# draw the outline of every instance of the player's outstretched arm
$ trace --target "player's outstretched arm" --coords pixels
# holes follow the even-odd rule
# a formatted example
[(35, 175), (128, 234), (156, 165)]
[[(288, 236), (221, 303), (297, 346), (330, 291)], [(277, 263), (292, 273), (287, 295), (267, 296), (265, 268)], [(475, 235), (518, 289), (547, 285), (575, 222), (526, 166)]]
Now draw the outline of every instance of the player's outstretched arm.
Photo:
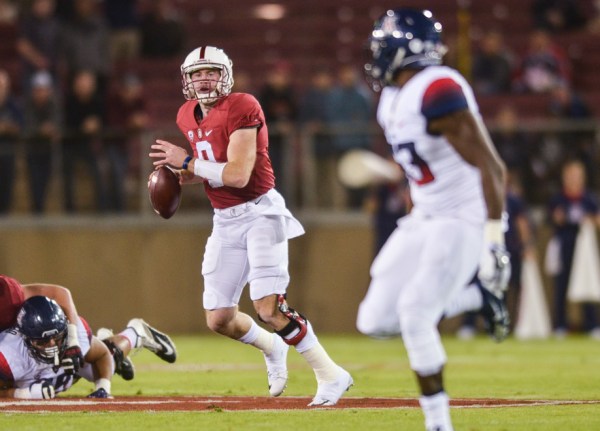
[(78, 319), (78, 314), (70, 290), (65, 287), (59, 285), (43, 283), (30, 283), (22, 286), (24, 291), (25, 299), (27, 299), (33, 296), (45, 296), (56, 301), (58, 305), (62, 308), (68, 320), (73, 323), (76, 323)]

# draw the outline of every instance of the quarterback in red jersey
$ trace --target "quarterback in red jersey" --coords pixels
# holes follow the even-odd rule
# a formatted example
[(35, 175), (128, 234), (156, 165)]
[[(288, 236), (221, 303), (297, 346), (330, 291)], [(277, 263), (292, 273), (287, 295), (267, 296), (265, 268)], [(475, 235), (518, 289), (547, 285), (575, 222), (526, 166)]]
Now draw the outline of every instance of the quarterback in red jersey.
[[(286, 361), (289, 346), (294, 346), (314, 370), (318, 385), (317, 392), (309, 406), (334, 406), (353, 382), (349, 373), (332, 360), (319, 342), (309, 321), (288, 305), (285, 298), (289, 282), (288, 259), (288, 240), (304, 233), (304, 229), (287, 208), (284, 199), (274, 188), (275, 180), (269, 157), (267, 127), (261, 106), (251, 94), (231, 93), (233, 86), (232, 62), (223, 50), (209, 45), (192, 50), (181, 65), (183, 93), (187, 100), (179, 110), (177, 124), (191, 146), (192, 155), (180, 147), (164, 140), (157, 140), (150, 153), (156, 167), (167, 165), (176, 170), (182, 184), (202, 183), (215, 211), (213, 230), (207, 242), (202, 267), (204, 282), (203, 302), (208, 326), (213, 331), (257, 348), (265, 355), (270, 395), (279, 396), (285, 389), (288, 375)], [(259, 319), (273, 329), (274, 333), (268, 332), (247, 314), (238, 311), (239, 300), (246, 283)]]

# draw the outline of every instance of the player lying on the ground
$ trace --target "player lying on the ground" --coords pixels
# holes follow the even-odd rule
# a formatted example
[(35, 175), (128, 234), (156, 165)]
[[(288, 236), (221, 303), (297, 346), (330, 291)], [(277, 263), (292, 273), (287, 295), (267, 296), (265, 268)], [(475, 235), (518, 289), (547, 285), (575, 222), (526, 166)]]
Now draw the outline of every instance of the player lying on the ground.
[(77, 327), (78, 314), (69, 289), (59, 285), (44, 283), (38, 283), (22, 284), (14, 278), (0, 274), (0, 331), (7, 329), (16, 324), (16, 317), (26, 299), (40, 295), (48, 297), (56, 301), (58, 305), (62, 308), (68, 320), (67, 346), (61, 360), (64, 367), (67, 373), (72, 374), (76, 372), (83, 363), (83, 358), (78, 340)]
[[(116, 336), (111, 336), (106, 344), (93, 335), (85, 319), (79, 318), (77, 322), (80, 346), (85, 362), (75, 374), (68, 374), (60, 361), (67, 346), (68, 321), (60, 306), (53, 300), (43, 296), (34, 296), (25, 301), (18, 314), (16, 327), (0, 332), (0, 398), (45, 399), (55, 398), (56, 394), (67, 390), (82, 377), (95, 384), (95, 390), (87, 397), (96, 398), (111, 398), (111, 381), (114, 370), (120, 366), (118, 355), (111, 355), (108, 345), (113, 345), (121, 351), (121, 358), (126, 357), (132, 348), (147, 348), (164, 360), (171, 363), (176, 360), (175, 346), (168, 336), (151, 327), (141, 319), (132, 319), (125, 330)], [(133, 369), (131, 365), (129, 377), (133, 379)]]

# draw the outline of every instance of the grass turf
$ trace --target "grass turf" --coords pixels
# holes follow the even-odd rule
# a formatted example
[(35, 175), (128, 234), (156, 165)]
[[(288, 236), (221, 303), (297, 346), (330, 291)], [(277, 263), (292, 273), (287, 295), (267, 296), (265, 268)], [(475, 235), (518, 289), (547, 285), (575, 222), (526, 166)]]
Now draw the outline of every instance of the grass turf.
[[(558, 400), (599, 400), (600, 343), (584, 337), (572, 337), (564, 340), (520, 341), (510, 339), (498, 345), (484, 337), (463, 342), (447, 335), (444, 340), (449, 359), (446, 369), (446, 388), (452, 398), (486, 398)], [(190, 430), (194, 429), (227, 430), (278, 430), (284, 427), (299, 427), (306, 430), (362, 430), (372, 427), (382, 430), (424, 430), (420, 409), (361, 410), (349, 409), (336, 411), (318, 410), (274, 412), (258, 412), (254, 411), (168, 412), (24, 414), (1, 414), (0, 430), (36, 430), (55, 427), (59, 421), (61, 430)], [(172, 365), (163, 362), (146, 350), (133, 357), (136, 368), (136, 378), (128, 383), (115, 376), (112, 393), (117, 397), (131, 395), (159, 396), (172, 395), (267, 395), (266, 378), (262, 356), (256, 350), (217, 336), (174, 336), (180, 354), (177, 363)], [(356, 335), (321, 336), (321, 341), (333, 358), (353, 373), (355, 385), (347, 395), (354, 397), (417, 397), (416, 385), (400, 340), (379, 341)], [(582, 405), (544, 405), (528, 407), (452, 408), (455, 429), (474, 431), (585, 430), (600, 429), (600, 404)], [(316, 385), (312, 371), (297, 352), (290, 351), (289, 359), (290, 377), (285, 396), (309, 396), (315, 393)], [(89, 382), (80, 382), (64, 396), (86, 396), (93, 388)]]

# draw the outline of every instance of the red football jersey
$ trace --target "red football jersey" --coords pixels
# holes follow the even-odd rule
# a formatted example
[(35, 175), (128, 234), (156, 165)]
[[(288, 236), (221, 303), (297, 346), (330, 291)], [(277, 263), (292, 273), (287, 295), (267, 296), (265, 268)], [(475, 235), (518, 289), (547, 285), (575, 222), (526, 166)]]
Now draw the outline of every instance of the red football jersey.
[(16, 317), (25, 300), (23, 288), (18, 281), (5, 275), (0, 275), (0, 330), (6, 329), (16, 323)]
[(196, 119), (195, 110), (198, 105), (197, 101), (188, 101), (181, 106), (177, 115), (177, 125), (186, 137), (192, 148), (195, 157), (214, 162), (227, 162), (227, 150), (231, 133), (241, 128), (252, 127), (257, 127), (257, 156), (255, 166), (248, 184), (243, 189), (225, 186), (213, 187), (205, 179), (204, 184), (206, 193), (213, 207), (217, 209), (223, 209), (247, 202), (264, 194), (274, 187), (275, 181), (270, 159), (268, 153), (268, 133), (263, 111), (259, 103), (252, 95), (243, 93), (233, 93), (218, 101), (208, 114), (199, 123)]

